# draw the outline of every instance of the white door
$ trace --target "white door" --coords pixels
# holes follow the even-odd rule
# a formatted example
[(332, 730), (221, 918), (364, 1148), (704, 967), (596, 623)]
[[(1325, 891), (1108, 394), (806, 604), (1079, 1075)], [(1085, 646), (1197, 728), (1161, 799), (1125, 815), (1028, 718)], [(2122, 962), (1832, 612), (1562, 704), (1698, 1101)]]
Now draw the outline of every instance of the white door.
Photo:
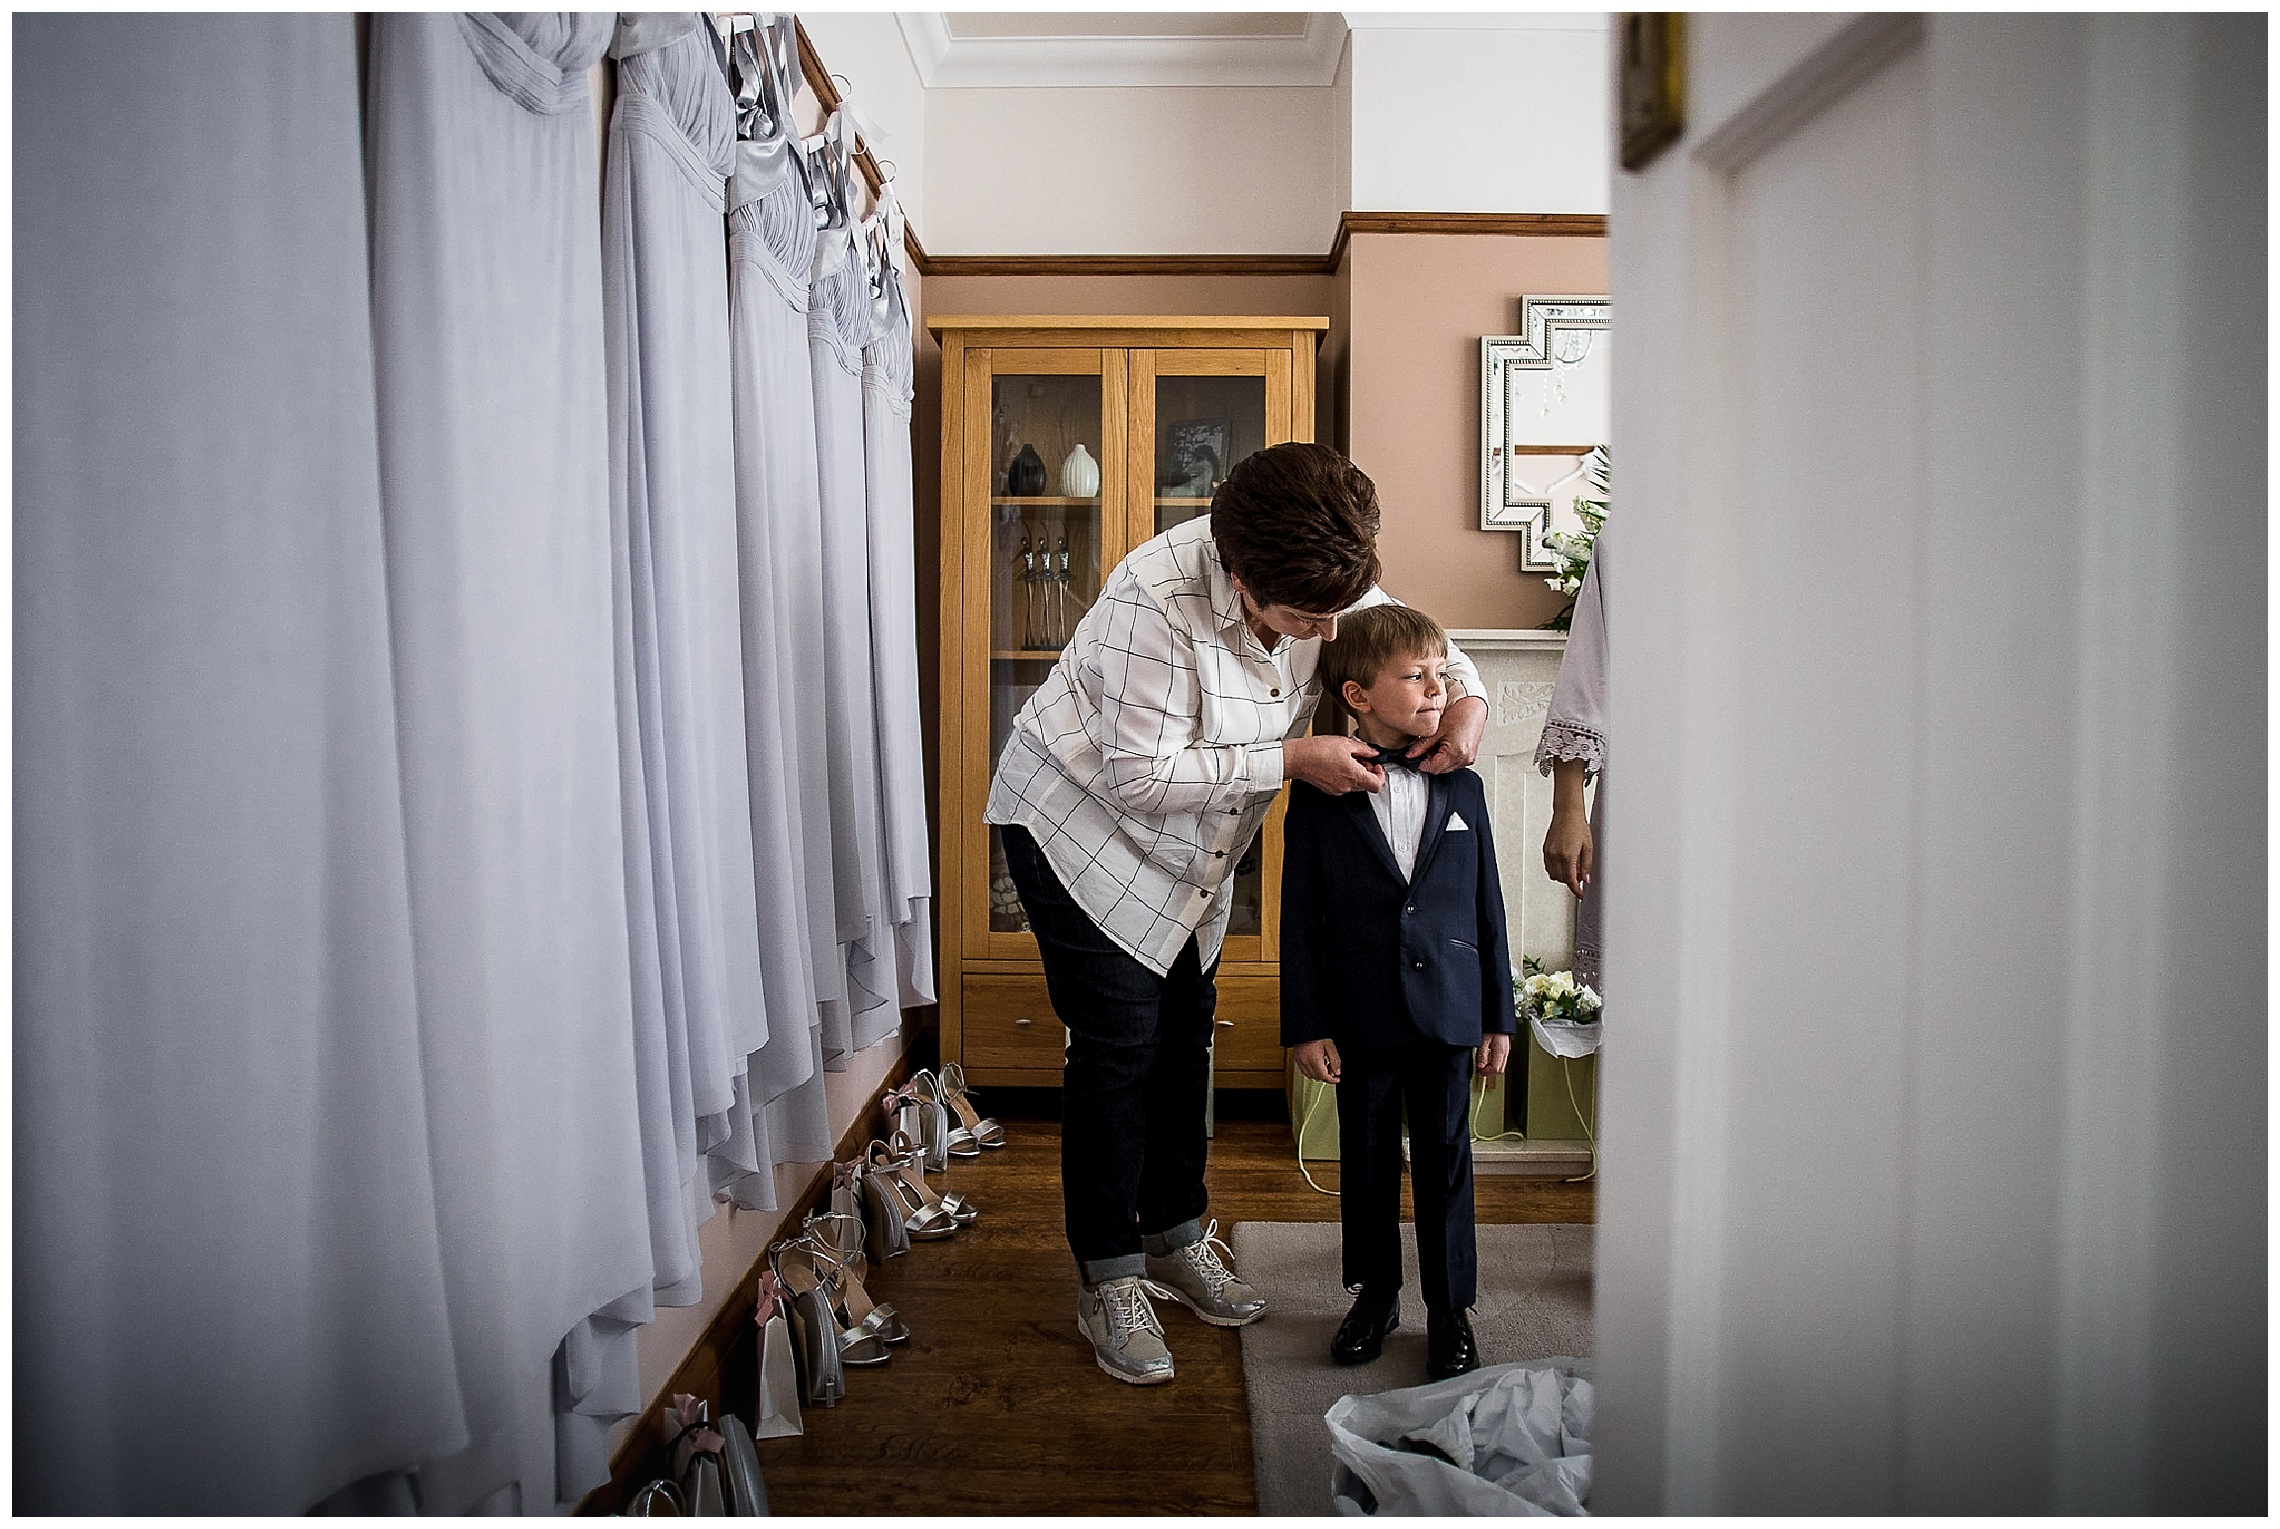
[(1599, 1302), (1601, 1512), (2259, 1511), (2263, 1501), (2263, 18), (1690, 17), (1689, 135), (1641, 175), (1619, 177), (1612, 220), (1616, 320), (1626, 331), (1614, 426), (1622, 585), (1611, 591), (1611, 761), (1624, 806), (1606, 849), (1608, 1015)]

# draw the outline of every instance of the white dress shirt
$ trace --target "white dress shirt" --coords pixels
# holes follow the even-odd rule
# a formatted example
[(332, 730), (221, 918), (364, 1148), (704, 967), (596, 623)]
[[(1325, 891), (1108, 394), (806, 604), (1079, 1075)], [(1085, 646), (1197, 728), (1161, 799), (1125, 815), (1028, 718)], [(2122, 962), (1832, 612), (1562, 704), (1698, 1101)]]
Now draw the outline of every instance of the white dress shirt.
[[(1217, 959), (1232, 906), (1232, 871), (1283, 784), (1281, 742), (1304, 731), (1317, 705), (1319, 640), (1282, 638), (1270, 653), (1251, 631), (1210, 534), (1209, 517), (1198, 517), (1143, 544), (1117, 565), (1048, 677), (1017, 715), (994, 776), (984, 821), (1027, 828), (1071, 897), (1116, 944), (1157, 974), (1165, 974), (1192, 934), (1206, 970)], [(1447, 665), (1452, 698), (1483, 692), (1477, 669), (1452, 644)], [(1391, 597), (1374, 587), (1354, 608), (1387, 603)]]
[(1371, 798), (1372, 811), (1391, 848), (1403, 879), (1411, 879), (1425, 821), (1429, 789), (1423, 773), (1396, 765), (1384, 766), (1385, 783)]

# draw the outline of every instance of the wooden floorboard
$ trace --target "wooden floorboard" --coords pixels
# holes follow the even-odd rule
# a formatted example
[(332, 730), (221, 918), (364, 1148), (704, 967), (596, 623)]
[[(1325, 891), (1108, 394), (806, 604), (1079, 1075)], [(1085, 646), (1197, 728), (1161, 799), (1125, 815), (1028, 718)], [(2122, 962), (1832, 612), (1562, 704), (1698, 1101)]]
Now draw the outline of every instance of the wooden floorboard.
[[(1062, 1235), (1055, 1095), (988, 1089), (981, 1103), (1009, 1126), (1010, 1146), (952, 1166), (946, 1183), (969, 1194), (984, 1210), (979, 1222), (950, 1241), (921, 1244), (872, 1273), (871, 1295), (896, 1305), (915, 1334), (888, 1366), (848, 1371), (848, 1397), (835, 1408), (810, 1408), (802, 1437), (758, 1441), (773, 1512), (780, 1515), (921, 1514), (1247, 1514), (1256, 1512), (1238, 1333), (1206, 1326), (1169, 1303), (1163, 1315), (1179, 1374), (1170, 1385), (1135, 1389), (1102, 1375), (1075, 1324), (1075, 1270)], [(1336, 1220), (1337, 1200), (1306, 1187), (1275, 1097), (1223, 1095), (1209, 1174), (1212, 1209), (1224, 1233), (1240, 1220)], [(1483, 1222), (1589, 1222), (1594, 1186), (1498, 1176), (1478, 1180), (1478, 1217)], [(751, 1417), (755, 1346), (748, 1336), (728, 1352), (720, 1405)], [(1336, 1186), (1335, 1164), (1321, 1164), (1313, 1174), (1326, 1188)]]

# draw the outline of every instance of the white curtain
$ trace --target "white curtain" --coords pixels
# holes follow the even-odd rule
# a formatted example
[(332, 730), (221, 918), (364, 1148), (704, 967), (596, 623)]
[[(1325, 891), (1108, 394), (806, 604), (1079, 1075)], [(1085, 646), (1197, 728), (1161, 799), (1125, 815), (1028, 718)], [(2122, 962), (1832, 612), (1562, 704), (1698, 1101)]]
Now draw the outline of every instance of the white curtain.
[(15, 1323), (16, 1509), (36, 1513), (298, 1512), (351, 1478), (459, 1449), (469, 1438), (446, 1261), (470, 1250), (440, 1233), (430, 1145), (447, 1124), (427, 1108), (390, 669), (352, 18), (44, 15), (19, 18), (15, 33)]
[(768, 1102), (769, 1152), (779, 1160), (820, 1161), (834, 1150), (821, 1073), (844, 1054), (825, 1052), (822, 1017), (827, 1007), (845, 1008), (845, 976), (839, 952), (822, 686), (816, 674), (814, 634), (821, 629), (820, 544), (813, 407), (805, 319), (815, 232), (806, 170), (791, 117), (790, 17), (770, 16), (759, 30), (738, 34), (735, 50), (740, 132), (729, 222), (736, 490), (741, 578), (750, 786), (766, 976), (774, 1008), (769, 1043), (753, 1062), (752, 1085)]
[(933, 1003), (936, 997), (931, 928), (931, 875), (917, 659), (911, 414), (915, 365), (912, 318), (894, 258), (903, 231), (890, 186), (883, 188), (879, 213), (867, 235), (877, 241), (873, 334), (863, 353), (863, 415), (872, 663), (880, 771), (886, 913), (894, 928), (900, 1007)]
[(862, 353), (872, 329), (870, 274), (852, 210), (853, 192), (845, 116), (834, 115), (818, 162), (832, 221), (817, 237), (808, 320), (820, 494), (823, 613), (821, 633), (835, 865), (842, 890), (840, 932), (848, 976), (849, 1051), (863, 1049), (899, 1029), (898, 985), (885, 878), (877, 723), (872, 670), (868, 532), (866, 523)]
[(702, 1296), (697, 1229), (714, 1208), (702, 1150), (725, 1138), (745, 1057), (765, 1044), (768, 1028), (757, 933), (739, 626), (723, 189), (734, 151), (734, 105), (703, 20), (694, 12), (630, 15), (617, 30), (618, 96), (609, 133), (602, 219), (613, 513), (618, 557), (618, 698), (644, 1146), (658, 1302), (689, 1305)]
[[(819, 433), (807, 306), (817, 238), (808, 171), (789, 120), (791, 18), (771, 17), (732, 103), (700, 16), (627, 18), (603, 214), (587, 76), (617, 27), (613, 16), (380, 14), (371, 21), (360, 147), (355, 31), (350, 17), (27, 17), (17, 34), (15, 1097), (19, 1505), (47, 1512), (543, 1511), (606, 1480), (608, 1426), (643, 1403), (633, 1335), (658, 1304), (698, 1298), (697, 1231), (718, 1193), (772, 1208), (775, 1163), (825, 1160), (834, 1145), (821, 1074), (898, 1027), (895, 927), (925, 920), (884, 826), (923, 775), (885, 740), (915, 709), (915, 651), (874, 668), (875, 641), (910, 642), (907, 584), (874, 597), (875, 539), (909, 535), (907, 471), (864, 433), (860, 341), (906, 353), (871, 357), (886, 407), (908, 409), (908, 340), (877, 335), (860, 259), (834, 273), (831, 422)], [(867, 480), (899, 465), (904, 486), (866, 500)]]
[(411, 894), (429, 1111), (455, 1337), (477, 1438), (508, 1424), (530, 1388), (551, 1385), (566, 1428), (555, 1490), (566, 1500), (591, 1485), (600, 1423), (639, 1405), (627, 1334), (651, 1314), (652, 1255), (639, 1119), (616, 722), (612, 563), (595, 150), (586, 75), (612, 36), (609, 14), (482, 16), (386, 13), (372, 22), (367, 139), (381, 468)]

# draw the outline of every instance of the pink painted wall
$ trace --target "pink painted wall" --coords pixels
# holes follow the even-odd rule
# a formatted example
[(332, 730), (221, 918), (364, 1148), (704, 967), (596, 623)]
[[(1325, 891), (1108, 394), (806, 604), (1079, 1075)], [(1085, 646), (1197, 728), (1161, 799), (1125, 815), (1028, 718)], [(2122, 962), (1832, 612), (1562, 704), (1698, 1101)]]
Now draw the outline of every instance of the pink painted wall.
[(1478, 531), (1480, 483), (1479, 340), (1517, 331), (1520, 299), (1526, 295), (1600, 295), (1609, 291), (1606, 239), (1475, 235), (1355, 234), (1350, 242), (1341, 275), (1344, 292), (1344, 449), (1378, 484), (1385, 513), (1379, 546), (1388, 590), (1452, 627), (1535, 627), (1552, 617), (1565, 602), (1536, 575), (1519, 572), (1518, 533)]

